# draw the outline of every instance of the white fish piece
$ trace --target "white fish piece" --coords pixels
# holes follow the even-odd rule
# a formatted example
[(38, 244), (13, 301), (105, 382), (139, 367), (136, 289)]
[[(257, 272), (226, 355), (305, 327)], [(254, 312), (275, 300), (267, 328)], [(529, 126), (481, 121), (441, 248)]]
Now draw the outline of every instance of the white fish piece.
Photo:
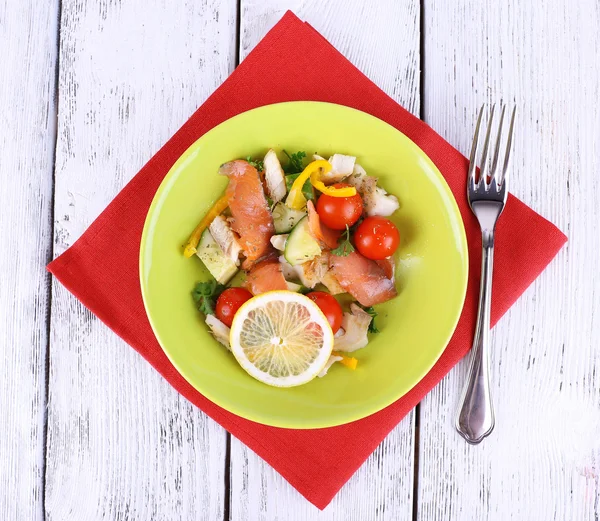
[(329, 258), (328, 254), (323, 254), (307, 262), (294, 266), (298, 277), (304, 286), (309, 288), (313, 288), (322, 281), (329, 270)]
[(278, 235), (273, 235), (270, 239), (270, 241), (274, 248), (280, 251), (284, 251), (286, 242), (289, 235), (290, 234), (282, 234)]
[(316, 259), (300, 264), (293, 266), (288, 263), (284, 256), (280, 256), (279, 261), (282, 267), (282, 272), (286, 280), (299, 280), (302, 285), (308, 288), (314, 288), (318, 282), (321, 282), (316, 275), (313, 264)]
[(357, 305), (353, 303), (351, 305), (351, 313), (344, 313), (341, 327), (344, 331), (344, 335), (334, 338), (334, 350), (344, 352), (351, 352), (365, 347), (368, 343), (368, 329), (372, 319), (370, 315)]
[(320, 269), (321, 263), (318, 261), (319, 257), (298, 265), (293, 266), (288, 263), (282, 255), (279, 260), (282, 264), (282, 271), (285, 279), (299, 280), (302, 285), (308, 288), (314, 288), (320, 281)]
[(286, 186), (284, 173), (279, 160), (275, 152), (271, 148), (267, 153), (264, 158), (265, 179), (267, 186), (267, 192), (274, 204), (280, 201), (286, 196)]
[(357, 163), (355, 163), (352, 173), (352, 174), (362, 176), (366, 176), (367, 174), (366, 170), (359, 164)]
[(230, 333), (230, 328), (225, 325), (224, 323), (217, 319), (215, 315), (210, 314), (206, 316), (205, 321), (215, 339), (229, 350), (230, 350), (230, 345), (229, 341)]
[(395, 211), (399, 209), (399, 201), (395, 196), (390, 194), (384, 189), (377, 186), (377, 178), (367, 175), (363, 167), (356, 163), (352, 174), (345, 181), (355, 187), (362, 196), (366, 214), (370, 216), (382, 216), (386, 217), (392, 215)]
[(367, 193), (375, 189), (377, 182), (377, 178), (368, 175), (362, 166), (358, 164), (355, 164), (352, 174), (347, 178), (345, 182), (355, 187), (359, 193), (363, 196)]
[(344, 290), (335, 276), (332, 270), (328, 270), (321, 279), (321, 283), (325, 286), (332, 295), (336, 295), (341, 294), (346, 292)]
[(356, 161), (356, 157), (342, 154), (335, 153), (329, 160), (332, 165), (332, 170), (341, 175), (345, 177), (351, 175), (353, 172)]
[(315, 153), (315, 154), (312, 155), (313, 161), (321, 160), (325, 160), (325, 158)]
[(325, 366), (317, 376), (321, 378), (325, 376), (328, 372), (328, 371), (334, 363), (342, 360), (343, 358), (339, 356), (331, 355), (328, 360)]
[(224, 216), (218, 215), (209, 226), (209, 230), (214, 239), (225, 255), (231, 259), (238, 267), (240, 263), (239, 258), (242, 248), (238, 241), (236, 236), (232, 229), (229, 221)]
[(281, 265), (283, 277), (287, 280), (293, 280), (298, 278), (298, 275), (296, 271), (295, 266), (290, 265), (282, 254), (278, 259)]
[(329, 254), (325, 253), (320, 256), (304, 263), (293, 266), (288, 263), (284, 256), (280, 256), (279, 260), (282, 266), (283, 275), (286, 280), (299, 280), (303, 286), (313, 289), (319, 283), (324, 284), (332, 295), (340, 294), (345, 292), (329, 267)]
[(322, 179), (325, 184), (333, 184), (341, 181), (353, 173), (356, 157), (336, 153), (328, 159), (332, 166), (331, 171), (323, 175)]
[(399, 202), (396, 196), (387, 193), (387, 191), (380, 187), (376, 187), (368, 199), (365, 197), (365, 205), (366, 213), (370, 216), (382, 216), (387, 217), (392, 215), (400, 206)]

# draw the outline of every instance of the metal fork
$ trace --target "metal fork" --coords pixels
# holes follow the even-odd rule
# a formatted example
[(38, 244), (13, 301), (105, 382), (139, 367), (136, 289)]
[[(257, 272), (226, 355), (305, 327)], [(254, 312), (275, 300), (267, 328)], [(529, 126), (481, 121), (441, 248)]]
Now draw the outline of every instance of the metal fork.
[(478, 178), (476, 164), (480, 128), (485, 106), (479, 111), (471, 152), (467, 183), (467, 194), (470, 207), (478, 220), (482, 231), (482, 269), (477, 320), (468, 375), (461, 397), (455, 426), (459, 433), (471, 444), (478, 444), (493, 431), (495, 422), (489, 382), (489, 339), (494, 243), (495, 229), (498, 219), (504, 208), (508, 194), (507, 185), (515, 115), (513, 107), (502, 169), (499, 160), (502, 137), (502, 129), (506, 107), (502, 107), (494, 154), (491, 163), (491, 172), (488, 157), (489, 145), (495, 106), (491, 108), (482, 155), (480, 172)]

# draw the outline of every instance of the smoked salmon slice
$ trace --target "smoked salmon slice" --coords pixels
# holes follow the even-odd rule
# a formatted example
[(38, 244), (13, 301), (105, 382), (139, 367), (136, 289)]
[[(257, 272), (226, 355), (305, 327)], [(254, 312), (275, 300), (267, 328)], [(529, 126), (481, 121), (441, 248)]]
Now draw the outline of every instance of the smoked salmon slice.
[(385, 270), (374, 261), (366, 258), (356, 251), (345, 257), (330, 255), (330, 262), (333, 273), (342, 287), (364, 306), (371, 306), (385, 302), (397, 296), (397, 292), (394, 285), (394, 281), (386, 276)]
[(244, 286), (255, 296), (268, 291), (279, 290), (288, 290), (287, 283), (283, 275), (281, 265), (278, 261), (277, 257), (269, 258), (259, 262), (252, 267), (248, 273)]
[(247, 162), (242, 160), (236, 160), (224, 164), (219, 168), (219, 173), (228, 177), (229, 181), (226, 194), (233, 219), (232, 228), (240, 237), (239, 242), (246, 257), (245, 268), (250, 267), (257, 261), (269, 254), (275, 252), (269, 240), (274, 233), (273, 218), (263, 191), (262, 182), (256, 169)]
[(310, 231), (314, 238), (327, 248), (334, 249), (338, 246), (339, 232), (332, 229), (321, 223), (319, 216), (314, 206), (313, 202), (308, 200), (307, 205), (309, 224)]
[(386, 258), (384, 259), (374, 261), (384, 270), (384, 272), (386, 277), (393, 280), (395, 275), (395, 264), (392, 258)]

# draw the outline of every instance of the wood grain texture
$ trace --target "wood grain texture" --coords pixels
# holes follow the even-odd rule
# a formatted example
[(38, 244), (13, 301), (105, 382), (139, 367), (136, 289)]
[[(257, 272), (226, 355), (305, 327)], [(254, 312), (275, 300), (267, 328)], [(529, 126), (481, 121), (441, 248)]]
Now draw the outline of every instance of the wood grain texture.
[(459, 394), (466, 375), (466, 359), (422, 402), (418, 503), (418, 519), (491, 520), (550, 520), (597, 521), (600, 516), (600, 350), (598, 342), (600, 335), (600, 192), (596, 181), (600, 167), (600, 74), (598, 69), (600, 10), (598, 1), (569, 2), (565, 0), (512, 3), (511, 7), (493, 0), (448, 2), (425, 0), (425, 62), (424, 107), (426, 121), (465, 153), (469, 150), (477, 109), (482, 103), (504, 100), (517, 103), (518, 115), (511, 190), (540, 213), (559, 225), (571, 239), (564, 250), (496, 327), (492, 350), (492, 385), (496, 414), (496, 430), (479, 446), (468, 446), (454, 431), (453, 422)]
[[(269, 466), (234, 438), (231, 447), (231, 498), (225, 498), (225, 432), (176, 393), (138, 355), (104, 327), (59, 284), (53, 283), (50, 338), (47, 334), (48, 280), (44, 267), (53, 246), (56, 255), (68, 248), (139, 168), (231, 71), (235, 62), (236, 0), (179, 3), (166, 0), (62, 0), (54, 239), (50, 229), (56, 107), (54, 103), (58, 1), (36, 2), (0, 2), (0, 79), (0, 205), (3, 225), (0, 229), (0, 351), (0, 410), (6, 433), (0, 437), (0, 519), (170, 520), (223, 519), (227, 500), (232, 520), (403, 520), (412, 519), (415, 421), (411, 414), (388, 437), (323, 513), (311, 506)], [(499, 324), (493, 336), (493, 387), (497, 421), (495, 433), (479, 447), (468, 446), (453, 430), (455, 409), (466, 372), (465, 360), (422, 402), (416, 515), (419, 520), (600, 520), (600, 319), (600, 189), (595, 181), (600, 168), (600, 35), (600, 7), (597, 0), (515, 3), (424, 0), (425, 81), (423, 88), (425, 120), (462, 151), (468, 153), (477, 107), (485, 101), (514, 100), (519, 105), (512, 191), (570, 235), (569, 245)], [(416, 0), (377, 3), (304, 0), (242, 0), (240, 54), (243, 58), (288, 8), (309, 22), (389, 94), (415, 113), (419, 111), (419, 6)], [(47, 459), (44, 463), (45, 355), (50, 340), (50, 357)]]
[[(46, 500), (47, 519), (134, 520), (166, 520), (223, 519), (226, 432), (175, 392), (140, 356), (116, 337), (58, 283), (54, 281), (51, 326)], [(56, 166), (55, 224), (54, 242), (56, 255), (70, 246), (132, 176), (232, 71), (235, 59), (236, 1), (207, 0), (182, 3), (163, 0), (82, 1), (62, 0), (58, 135)]]
[(0, 2), (0, 46), (2, 53), (0, 64), (0, 213), (0, 394), (0, 414), (3, 430), (0, 440), (0, 520), (43, 520), (43, 492), (46, 380), (47, 325), (49, 294), (49, 278), (44, 268), (51, 254), (51, 204), (56, 115), (54, 100), (56, 61), (57, 3), (40, 1)]
[[(321, 512), (305, 500), (274, 470), (240, 442), (232, 437), (231, 454), (231, 519), (256, 521), (285, 520), (392, 520), (397, 521), (411, 519), (413, 483), (414, 427), (414, 415), (410, 414), (400, 423), (334, 499), (331, 505)], [(242, 0), (240, 46), (242, 59), (289, 8), (321, 32), (329, 41), (391, 96), (414, 113), (419, 111), (419, 5), (417, 1), (399, 2), (391, 1), (379, 2), (376, 11), (360, 1), (274, 1)]]
[(383, 0), (373, 4), (359, 0), (332, 0), (325, 2), (313, 0), (241, 0), (240, 35), (240, 58), (244, 58), (267, 32), (277, 23), (287, 10), (291, 10), (300, 18), (306, 21), (322, 34), (348, 59), (389, 95), (414, 114), (418, 114), (420, 109), (420, 6), (418, 0)]

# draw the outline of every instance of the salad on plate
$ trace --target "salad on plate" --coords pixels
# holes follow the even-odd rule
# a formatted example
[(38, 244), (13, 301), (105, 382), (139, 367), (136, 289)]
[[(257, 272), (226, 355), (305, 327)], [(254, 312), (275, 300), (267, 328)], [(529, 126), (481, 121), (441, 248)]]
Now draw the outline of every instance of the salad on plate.
[(389, 218), (399, 207), (399, 200), (379, 185), (377, 177), (368, 175), (353, 156), (335, 153), (328, 160), (316, 154), (309, 163), (304, 152), (289, 154), (283, 150), (284, 164), (271, 148), (262, 159), (233, 160), (220, 166), (219, 174), (228, 177), (227, 190), (214, 204), (193, 231), (183, 251), (186, 257), (197, 256), (212, 276), (211, 280), (197, 283), (191, 294), (214, 338), (232, 352), (241, 367), (260, 382), (279, 387), (297, 386), (326, 375), (331, 366), (337, 363), (356, 370), (358, 360), (350, 354), (369, 345), (369, 334), (376, 333), (376, 306), (397, 296), (394, 255), (400, 243), (399, 230)]

